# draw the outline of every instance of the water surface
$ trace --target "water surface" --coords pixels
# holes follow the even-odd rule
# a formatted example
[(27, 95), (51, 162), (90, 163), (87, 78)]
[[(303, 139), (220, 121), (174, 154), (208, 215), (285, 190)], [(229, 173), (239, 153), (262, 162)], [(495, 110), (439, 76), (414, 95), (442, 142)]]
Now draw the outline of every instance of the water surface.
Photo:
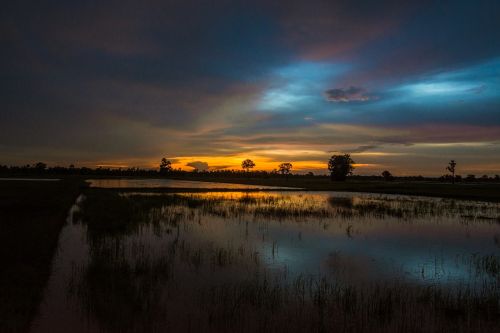
[(50, 181), (48, 182), (56, 181), (60, 181), (60, 179), (50, 178), (0, 178), (0, 181)]
[[(426, 296), (428, 288), (437, 288), (439, 295), (498, 295), (500, 283), (500, 204), (404, 196), (323, 192), (272, 192), (222, 192), (179, 194), (121, 194), (119, 198), (80, 199), (75, 209), (62, 234), (59, 253), (54, 264), (54, 271), (38, 318), (33, 327), (33, 332), (53, 331), (139, 331), (186, 330), (186, 322), (194, 325), (193, 331), (202, 330), (222, 313), (230, 319), (239, 308), (242, 298), (251, 303), (276, 299), (301, 299), (296, 290), (315, 290), (324, 283), (351, 288), (360, 296), (382, 286), (392, 293), (408, 293), (411, 305), (412, 290), (424, 291), (416, 299)], [(108, 200), (110, 211), (94, 213), (94, 205)], [(386, 294), (374, 294), (366, 299), (375, 301)], [(253, 312), (242, 308), (240, 316), (250, 316)], [(85, 209), (93, 213), (81, 221), (78, 216), (85, 216)], [(123, 215), (112, 209), (127, 210)], [(271, 315), (267, 311), (258, 316)]]
[(90, 185), (91, 187), (106, 188), (182, 188), (205, 189), (232, 189), (236, 190), (249, 189), (264, 189), (268, 190), (277, 189), (292, 189), (289, 187), (282, 187), (258, 185), (235, 184), (229, 183), (195, 181), (191, 181), (170, 179), (89, 179)]

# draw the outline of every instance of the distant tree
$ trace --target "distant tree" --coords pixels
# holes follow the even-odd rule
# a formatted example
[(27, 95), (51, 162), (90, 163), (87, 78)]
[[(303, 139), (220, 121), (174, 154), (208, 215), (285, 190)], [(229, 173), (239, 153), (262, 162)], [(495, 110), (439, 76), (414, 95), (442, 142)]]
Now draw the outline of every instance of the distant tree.
[(171, 162), (165, 158), (162, 158), (160, 164), (160, 173), (164, 174), (169, 172), (173, 170), (172, 169)]
[(500, 175), (496, 175), (495, 174), (494, 179), (496, 182), (500, 181)]
[(475, 175), (471, 174), (470, 174), (466, 176), (466, 180), (469, 181), (475, 181), (476, 177)]
[(348, 175), (351, 175), (354, 169), (353, 165), (355, 162), (351, 159), (350, 154), (345, 154), (343, 155), (333, 155), (329, 160), (328, 164), (328, 168), (330, 172), (332, 181), (336, 180), (340, 181), (344, 181)]
[(384, 179), (384, 180), (389, 181), (393, 180), (394, 178), (392, 174), (387, 170), (386, 170), (381, 173), (383, 174), (381, 174)]
[(457, 162), (456, 164), (455, 160), (451, 160), (448, 165), (446, 169), (447, 170), (452, 174), (452, 182), (454, 185), (455, 181), (455, 174)]
[(35, 164), (34, 167), (35, 168), (37, 172), (43, 172), (47, 169), (47, 165), (46, 164), (42, 162), (39, 162)]
[(247, 171), (245, 172), (247, 172), (251, 171), (249, 170), (255, 167), (255, 163), (251, 160), (249, 159), (247, 159), (243, 161), (241, 165), (243, 167), (241, 168)]
[(291, 171), (292, 167), (293, 167), (291, 163), (285, 162), (287, 163), (281, 163), (278, 167), (279, 173), (281, 173), (283, 175), (287, 175), (291, 173)]
[(309, 172), (308, 171), (306, 175), (311, 177), (314, 176), (314, 173), (310, 171)]

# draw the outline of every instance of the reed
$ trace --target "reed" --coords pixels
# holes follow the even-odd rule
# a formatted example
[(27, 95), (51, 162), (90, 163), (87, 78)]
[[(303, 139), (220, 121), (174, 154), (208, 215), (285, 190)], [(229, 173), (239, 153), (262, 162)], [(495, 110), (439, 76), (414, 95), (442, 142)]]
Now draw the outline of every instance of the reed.
[[(331, 275), (303, 273), (292, 275), (286, 267), (274, 268), (264, 264), (258, 249), (228, 241), (222, 242), (203, 238), (196, 241), (185, 236), (192, 233), (195, 227), (226, 220), (229, 224), (262, 223), (271, 220), (294, 223), (349, 221), (356, 217), (383, 219), (389, 217), (402, 221), (438, 216), (457, 217), (467, 211), (476, 223), (496, 223), (475, 217), (495, 215), (499, 208), (495, 205), (474, 205), (449, 201), (408, 200), (399, 202), (383, 197), (312, 199), (308, 196), (291, 196), (276, 194), (254, 195), (216, 194), (120, 195), (114, 192), (89, 192), (83, 208), (83, 221), (87, 228), (90, 250), (88, 263), (75, 268), (68, 292), (81, 307), (83, 318), (95, 321), (106, 331), (115, 332), (169, 331), (190, 332), (246, 332), (269, 331), (278, 332), (331, 331), (354, 332), (420, 332), (424, 331), (495, 332), (499, 326), (500, 302), (499, 257), (493, 255), (468, 257), (472, 271), (482, 278), (453, 285), (421, 284), (409, 279), (397, 278), (359, 283)], [(270, 245), (271, 259), (280, 254), (279, 244), (275, 240)], [(347, 224), (348, 234), (354, 233), (352, 224)], [(215, 218), (206, 222), (205, 217)]]

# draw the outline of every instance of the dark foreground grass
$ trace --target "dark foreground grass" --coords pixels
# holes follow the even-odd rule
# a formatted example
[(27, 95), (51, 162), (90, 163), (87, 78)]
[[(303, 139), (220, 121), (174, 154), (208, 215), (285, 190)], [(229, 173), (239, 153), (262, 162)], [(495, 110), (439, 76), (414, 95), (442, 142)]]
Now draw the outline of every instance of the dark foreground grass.
[(301, 188), (307, 190), (362, 192), (393, 194), (413, 195), (452, 198), (470, 200), (480, 200), (485, 201), (500, 202), (500, 183), (456, 183), (456, 184), (425, 181), (385, 181), (363, 180), (348, 180), (344, 182), (333, 182), (327, 177), (293, 177), (247, 178), (197, 177), (191, 176), (188, 178), (178, 178), (176, 179), (229, 183), (270, 186), (293, 187)]
[(0, 260), (1, 264), (0, 273), (0, 332), (24, 332), (28, 330), (31, 321), (35, 315), (51, 270), (51, 262), (57, 246), (59, 233), (64, 223), (69, 209), (74, 202), (84, 182), (80, 180), (66, 180), (57, 182), (27, 181), (0, 181)]

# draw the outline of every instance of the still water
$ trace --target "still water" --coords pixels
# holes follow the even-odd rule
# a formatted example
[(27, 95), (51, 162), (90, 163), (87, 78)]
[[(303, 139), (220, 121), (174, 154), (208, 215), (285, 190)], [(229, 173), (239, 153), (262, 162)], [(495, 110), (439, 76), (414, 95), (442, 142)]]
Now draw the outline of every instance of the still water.
[(0, 181), (37, 181), (35, 182), (42, 181), (46, 181), (51, 182), (60, 181), (60, 179), (52, 178), (0, 178)]
[(277, 189), (287, 189), (290, 187), (281, 187), (258, 185), (232, 184), (230, 183), (206, 182), (200, 181), (192, 181), (169, 179), (144, 179), (90, 179), (86, 180), (90, 183), (90, 187), (105, 188), (182, 188), (205, 189), (232, 189), (236, 190), (253, 189), (264, 189), (268, 190)]
[[(202, 330), (221, 313), (231, 317), (239, 309), (242, 296), (253, 300), (296, 297), (297, 286), (306, 281), (324, 281), (354, 288), (381, 286), (412, 288), (438, 288), (452, 294), (464, 292), (476, 293), (498, 291), (500, 283), (500, 204), (404, 196), (323, 192), (286, 192), (271, 191), (252, 193), (228, 192), (161, 194), (121, 194), (117, 200), (127, 203), (122, 207), (135, 207), (116, 221), (110, 222), (114, 215), (85, 215), (85, 210), (93, 211), (93, 198), (80, 197), (71, 212), (60, 238), (60, 249), (53, 265), (53, 271), (39, 315), (32, 328), (32, 332), (52, 332)], [(194, 326), (185, 327), (190, 321)]]

